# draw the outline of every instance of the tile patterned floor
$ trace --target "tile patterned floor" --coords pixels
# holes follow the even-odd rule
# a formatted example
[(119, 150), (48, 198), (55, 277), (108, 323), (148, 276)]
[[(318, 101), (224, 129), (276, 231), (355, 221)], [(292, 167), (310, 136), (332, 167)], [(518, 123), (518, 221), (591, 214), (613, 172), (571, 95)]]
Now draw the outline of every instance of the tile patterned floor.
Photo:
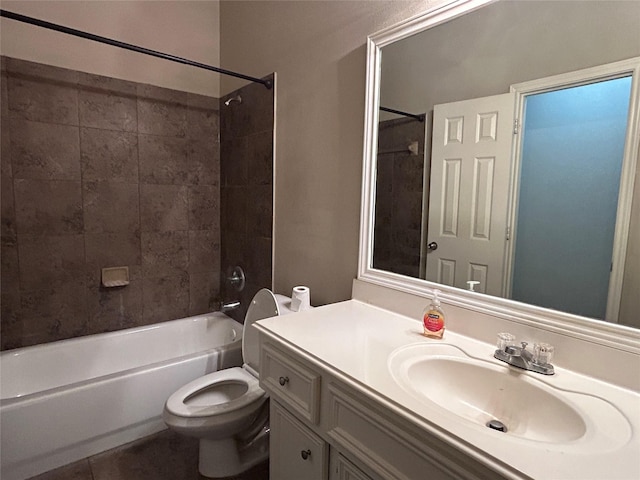
[[(34, 477), (29, 480), (206, 480), (207, 477), (201, 476), (197, 471), (198, 457), (198, 440), (177, 435), (173, 432), (167, 430), (160, 433), (125, 445)], [(269, 480), (268, 461), (237, 477), (228, 480)]]

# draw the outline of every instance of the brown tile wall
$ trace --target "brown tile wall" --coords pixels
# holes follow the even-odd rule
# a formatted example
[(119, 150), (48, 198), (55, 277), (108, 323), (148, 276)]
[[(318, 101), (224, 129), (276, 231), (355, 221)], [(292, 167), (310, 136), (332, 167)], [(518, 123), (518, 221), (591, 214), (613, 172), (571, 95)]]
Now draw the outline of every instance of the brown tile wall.
[[(222, 268), (228, 275), (235, 265), (240, 265), (245, 271), (247, 282), (245, 289), (238, 293), (224, 285), (223, 297), (227, 300), (241, 300), (241, 307), (229, 314), (242, 322), (252, 297), (262, 288), (272, 288), (273, 170), (274, 90), (268, 90), (263, 85), (254, 83), (221, 98), (221, 193), (222, 205), (221, 216)], [(228, 107), (223, 102), (240, 94), (243, 103), (232, 102)], [(273, 76), (265, 77), (273, 80)]]
[[(415, 277), (419, 277), (424, 164), (425, 132), (425, 124), (416, 120), (403, 118), (381, 122), (379, 126), (376, 190), (376, 201), (374, 239), (374, 268)], [(407, 149), (409, 144), (414, 141), (418, 141), (419, 148), (418, 155), (411, 155)], [(407, 150), (397, 153), (385, 153), (402, 150)]]
[[(219, 104), (218, 99), (2, 57), (1, 93), (1, 218), (2, 222), (1, 347), (7, 349), (164, 321), (207, 311), (220, 289), (220, 185)], [(130, 286), (108, 289), (100, 286), (100, 268), (129, 265), (131, 279)], [(237, 141), (248, 143), (251, 133)], [(244, 232), (242, 242), (253, 245)], [(269, 210), (262, 202), (258, 208)]]

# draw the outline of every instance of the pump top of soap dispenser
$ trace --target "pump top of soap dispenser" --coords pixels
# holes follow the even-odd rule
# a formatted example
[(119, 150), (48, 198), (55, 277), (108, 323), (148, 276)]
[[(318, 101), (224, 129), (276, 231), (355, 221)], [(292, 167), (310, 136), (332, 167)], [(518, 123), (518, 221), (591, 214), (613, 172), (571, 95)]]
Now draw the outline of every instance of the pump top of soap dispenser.
[(439, 297), (438, 297), (441, 292), (440, 290), (436, 289), (434, 291), (434, 295), (431, 304), (436, 306), (440, 306), (440, 302)]

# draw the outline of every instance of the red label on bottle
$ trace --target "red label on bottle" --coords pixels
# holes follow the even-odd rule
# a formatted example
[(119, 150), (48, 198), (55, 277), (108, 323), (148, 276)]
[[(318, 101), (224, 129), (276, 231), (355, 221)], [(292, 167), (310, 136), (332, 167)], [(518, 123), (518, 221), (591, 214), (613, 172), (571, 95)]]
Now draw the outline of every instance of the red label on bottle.
[(423, 320), (424, 328), (431, 332), (437, 332), (441, 330), (444, 326), (444, 321), (441, 316), (441, 315), (436, 312), (431, 311), (425, 314)]

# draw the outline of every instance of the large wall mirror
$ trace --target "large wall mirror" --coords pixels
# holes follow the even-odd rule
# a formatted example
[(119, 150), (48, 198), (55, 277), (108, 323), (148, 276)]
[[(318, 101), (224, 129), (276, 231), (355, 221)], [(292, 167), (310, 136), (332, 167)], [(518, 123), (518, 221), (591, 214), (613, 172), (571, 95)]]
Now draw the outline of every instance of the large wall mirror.
[(608, 0), (565, 1), (521, 0), (461, 0), (443, 5), (369, 38), (362, 230), (359, 278), (415, 293), (437, 287), (457, 298), (470, 298), (491, 308), (520, 308), (563, 320), (640, 328), (640, 163), (638, 159), (640, 147), (640, 2)]

